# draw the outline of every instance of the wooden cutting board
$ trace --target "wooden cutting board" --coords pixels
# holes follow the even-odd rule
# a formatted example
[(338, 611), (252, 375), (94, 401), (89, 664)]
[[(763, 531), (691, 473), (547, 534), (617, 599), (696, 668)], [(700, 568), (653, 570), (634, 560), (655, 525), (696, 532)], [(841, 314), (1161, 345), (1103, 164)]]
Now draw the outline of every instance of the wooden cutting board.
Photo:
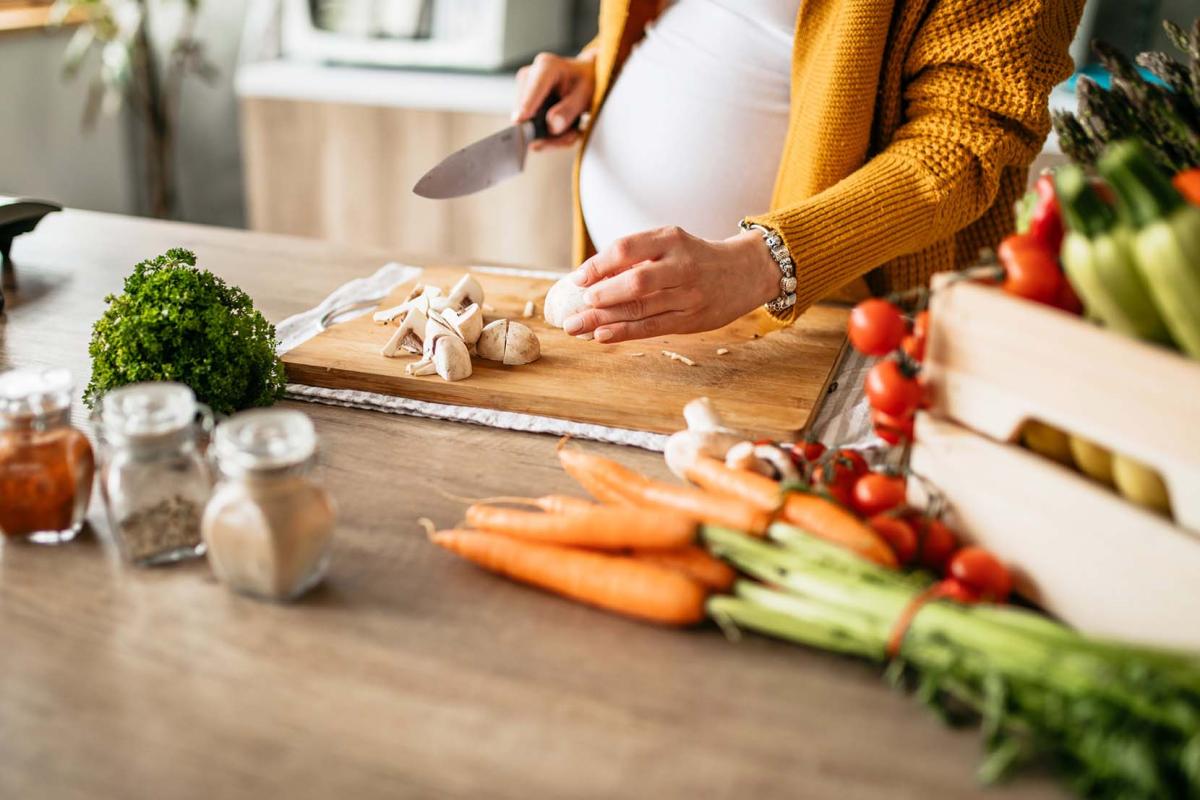
[[(476, 268), (472, 270), (486, 292), (487, 320), (505, 317), (526, 323), (540, 338), (542, 355), (539, 361), (516, 368), (476, 358), (472, 377), (452, 384), (436, 376), (414, 377), (404, 375), (405, 366), (417, 357), (385, 358), (378, 353), (395, 328), (374, 322), (369, 314), (333, 326), (283, 356), (290, 382), (321, 387), (360, 390), (448, 404), (476, 406), (658, 433), (670, 433), (682, 427), (682, 407), (694, 397), (709, 395), (730, 426), (786, 440), (801, 435), (826, 387), (844, 345), (847, 309), (829, 306), (814, 306), (789, 328), (773, 332), (764, 312), (756, 312), (717, 331), (610, 345), (577, 339), (544, 323), (542, 301), (553, 280), (514, 271)], [(462, 273), (462, 268), (426, 267), (419, 281), (448, 290)], [(411, 291), (413, 282), (398, 286), (379, 306), (385, 308), (400, 303)], [(662, 355), (663, 349), (683, 354), (697, 363), (691, 367)], [(520, 317), (527, 300), (536, 305), (533, 318)]]

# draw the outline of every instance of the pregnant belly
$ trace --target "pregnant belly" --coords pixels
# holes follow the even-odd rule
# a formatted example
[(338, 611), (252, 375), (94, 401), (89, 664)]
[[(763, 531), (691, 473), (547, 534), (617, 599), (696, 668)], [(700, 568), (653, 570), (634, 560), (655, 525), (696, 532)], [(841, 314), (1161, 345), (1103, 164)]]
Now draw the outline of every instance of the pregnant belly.
[(686, 46), (660, 34), (649, 38), (631, 54), (594, 124), (581, 168), (580, 189), (583, 214), (593, 244), (601, 250), (620, 236), (666, 225), (677, 225), (704, 238), (723, 239), (735, 233), (741, 217), (767, 211), (787, 129), (788, 85), (786, 78), (765, 81), (761, 73), (749, 82), (726, 60), (723, 64), (695, 46)]

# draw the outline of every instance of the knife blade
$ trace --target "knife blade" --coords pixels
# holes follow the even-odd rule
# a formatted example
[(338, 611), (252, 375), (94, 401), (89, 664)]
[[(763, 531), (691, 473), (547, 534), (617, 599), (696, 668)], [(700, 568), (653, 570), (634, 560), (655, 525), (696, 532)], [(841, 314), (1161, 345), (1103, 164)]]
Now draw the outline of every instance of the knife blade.
[[(507, 127), (449, 155), (425, 174), (412, 189), (415, 194), (430, 199), (448, 199), (481, 191), (522, 172), (528, 147), (532, 141), (550, 137), (545, 115), (560, 99), (556, 92), (551, 91), (533, 119)], [(577, 118), (572, 127), (577, 128), (580, 122)]]

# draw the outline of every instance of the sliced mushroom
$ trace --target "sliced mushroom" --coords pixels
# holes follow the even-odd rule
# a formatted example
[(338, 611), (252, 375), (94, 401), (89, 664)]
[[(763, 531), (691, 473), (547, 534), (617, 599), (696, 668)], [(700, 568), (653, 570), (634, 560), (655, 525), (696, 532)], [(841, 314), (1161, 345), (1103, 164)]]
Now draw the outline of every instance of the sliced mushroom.
[(445, 337), (458, 339), (457, 334), (436, 313), (431, 311), (424, 329), (422, 354), (424, 358), (432, 358), (439, 339)]
[(449, 327), (455, 331), (468, 347), (473, 346), (479, 338), (483, 328), (483, 313), (481, 307), (477, 304), (473, 303), (460, 312), (448, 308), (442, 313), (442, 317)]
[(509, 321), (505, 319), (499, 319), (484, 326), (476, 343), (476, 352), (480, 357), (496, 361), (504, 361), (506, 340)]
[(427, 324), (427, 316), (421, 308), (412, 308), (381, 350), (381, 354), (388, 357), (395, 357), (401, 349), (415, 353), (420, 353)]
[(471, 359), (464, 342), (456, 336), (439, 336), (436, 341), (434, 348), (433, 361), (437, 374), (445, 381), (457, 381), (469, 377), (472, 373), (472, 366)]
[(433, 360), (424, 357), (419, 360), (408, 364), (405, 369), (406, 373), (413, 376), (423, 376), (436, 374), (437, 370)]
[(378, 323), (388, 323), (405, 315), (410, 308), (419, 307), (428, 312), (431, 299), (441, 296), (441, 290), (437, 287), (418, 284), (403, 303), (375, 313), (372, 318)]
[(530, 363), (540, 358), (540, 341), (529, 327), (516, 321), (509, 321), (506, 332), (503, 359), (503, 363), (507, 365), (522, 365)]
[(443, 302), (439, 301), (435, 302), (435, 307), (440, 306), (439, 310), (446, 308), (452, 308), (456, 310), (463, 310), (471, 304), (483, 305), (484, 295), (483, 288), (475, 278), (468, 273), (463, 275), (457, 282)]

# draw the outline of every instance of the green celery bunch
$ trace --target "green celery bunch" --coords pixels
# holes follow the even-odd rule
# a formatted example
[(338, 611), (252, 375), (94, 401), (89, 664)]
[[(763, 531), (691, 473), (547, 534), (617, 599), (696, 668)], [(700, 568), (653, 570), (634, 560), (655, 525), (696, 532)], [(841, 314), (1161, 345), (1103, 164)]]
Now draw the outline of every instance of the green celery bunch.
[(1200, 797), (1200, 660), (1189, 655), (1085, 637), (1034, 612), (1008, 606), (964, 605), (941, 599), (924, 605), (912, 620), (896, 658), (890, 658), (887, 647), (897, 620), (929, 580), (880, 568), (788, 526), (776, 524), (767, 543), (731, 530), (708, 526), (703, 534), (711, 551), (762, 582), (740, 580), (733, 594), (710, 599), (709, 614), (723, 626), (749, 629), (802, 644), (890, 664), (887, 674), (898, 684), (914, 686), (917, 696), (953, 723), (981, 719), (988, 753), (979, 773), (989, 783), (1030, 761), (1045, 762), (1064, 776), (1079, 794), (1094, 798)]

